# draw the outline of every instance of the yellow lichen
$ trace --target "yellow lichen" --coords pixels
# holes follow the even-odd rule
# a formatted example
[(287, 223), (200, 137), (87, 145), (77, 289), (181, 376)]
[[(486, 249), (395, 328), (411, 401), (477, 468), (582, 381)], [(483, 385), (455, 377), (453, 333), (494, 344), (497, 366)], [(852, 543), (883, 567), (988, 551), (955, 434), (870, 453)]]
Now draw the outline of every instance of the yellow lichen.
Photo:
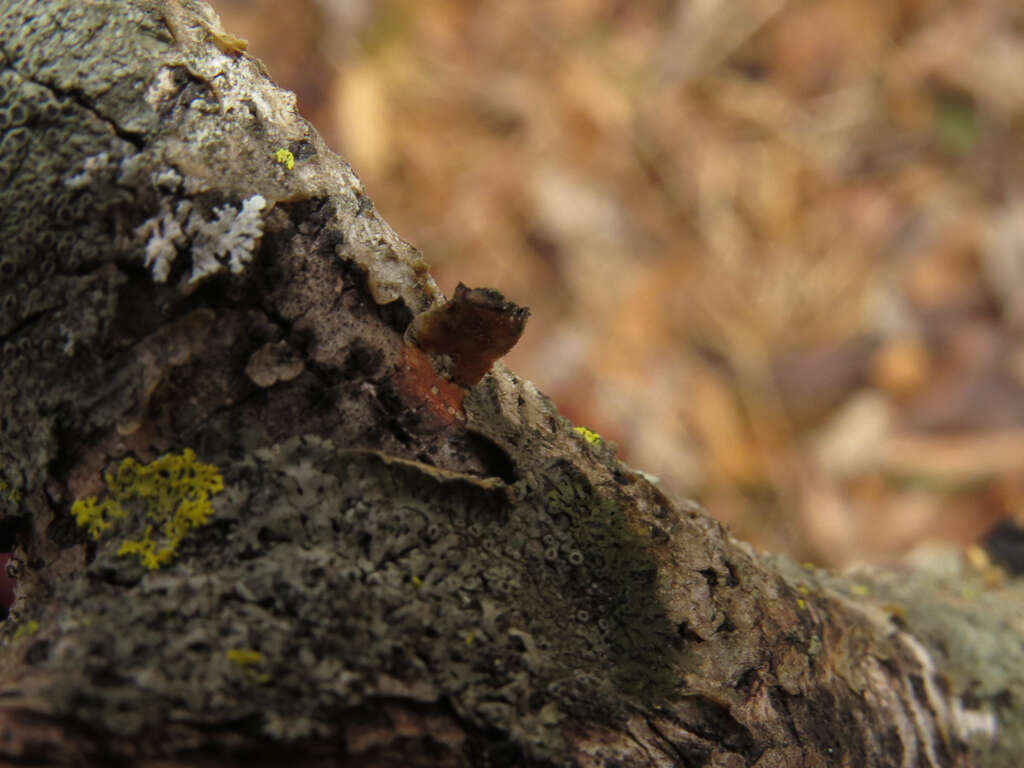
[(26, 637), (30, 637), (38, 632), (40, 625), (37, 620), (30, 620), (25, 623), (16, 629), (13, 638), (16, 641)]
[(287, 149), (281, 148), (276, 151), (275, 156), (275, 160), (279, 163), (286, 166), (287, 170), (292, 170), (295, 162), (293, 153)]
[(270, 681), (271, 677), (270, 673), (266, 672), (258, 672), (254, 667), (262, 664), (264, 660), (264, 655), (260, 652), (250, 648), (234, 648), (227, 651), (227, 658), (234, 664), (238, 666), (245, 675), (255, 682), (260, 684), (264, 684)]
[[(169, 454), (143, 466), (131, 458), (124, 458), (116, 474), (106, 473), (105, 478), (108, 494), (102, 501), (93, 496), (75, 502), (71, 510), (79, 526), (87, 526), (90, 534), (97, 540), (112, 524), (112, 520), (123, 519), (127, 514), (126, 505), (136, 501), (144, 504), (146, 516), (150, 521), (141, 540), (125, 540), (117, 554), (136, 554), (147, 568), (156, 569), (173, 559), (182, 540), (189, 530), (207, 524), (213, 512), (209, 499), (211, 495), (223, 491), (223, 479), (216, 467), (197, 462), (194, 451), (187, 449), (180, 455)], [(160, 540), (153, 538), (156, 528)]]
[(248, 648), (234, 648), (227, 651), (227, 658), (234, 663), (244, 667), (261, 662), (264, 658), (261, 652)]
[[(9, 501), (16, 503), (20, 501), (21, 497), (21, 491), (17, 488), (12, 487), (6, 480), (0, 478), (0, 498), (5, 498)], [(4, 469), (4, 465), (0, 461), (0, 470)]]
[(588, 429), (585, 427), (578, 426), (573, 429), (578, 433), (589, 443), (597, 445), (602, 442), (601, 436), (597, 433)]

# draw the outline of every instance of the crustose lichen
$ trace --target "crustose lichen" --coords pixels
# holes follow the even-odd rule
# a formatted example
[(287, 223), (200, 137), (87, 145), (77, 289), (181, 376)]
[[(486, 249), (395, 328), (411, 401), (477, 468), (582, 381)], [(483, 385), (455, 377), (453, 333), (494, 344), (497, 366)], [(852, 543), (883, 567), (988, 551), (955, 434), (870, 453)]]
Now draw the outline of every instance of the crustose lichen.
[(603, 441), (599, 434), (585, 427), (577, 426), (573, 428), (575, 432), (581, 435), (586, 442), (595, 445), (600, 445)]
[(275, 154), (275, 161), (285, 166), (289, 170), (293, 170), (295, 162), (294, 154), (286, 148), (280, 148)]
[[(224, 489), (223, 479), (216, 466), (199, 463), (192, 449), (185, 449), (181, 455), (169, 454), (143, 466), (131, 458), (125, 458), (115, 474), (105, 473), (107, 496), (101, 502), (95, 495), (76, 501), (71, 508), (78, 526), (87, 526), (90, 533), (96, 540), (112, 525), (112, 521), (126, 518), (130, 504), (140, 502), (148, 522), (141, 540), (125, 540), (118, 551), (119, 555), (136, 554), (147, 568), (156, 569), (173, 559), (182, 540), (189, 530), (207, 524), (213, 512), (209, 498)], [(154, 527), (159, 527), (158, 539), (154, 538)]]

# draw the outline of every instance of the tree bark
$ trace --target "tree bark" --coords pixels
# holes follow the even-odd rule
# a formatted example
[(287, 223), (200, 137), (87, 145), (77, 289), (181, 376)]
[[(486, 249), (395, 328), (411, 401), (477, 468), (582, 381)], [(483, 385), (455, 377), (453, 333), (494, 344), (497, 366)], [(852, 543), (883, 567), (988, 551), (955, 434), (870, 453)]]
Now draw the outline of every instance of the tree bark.
[(0, 502), (5, 530), (16, 535), (17, 603), (0, 632), (0, 757), (9, 765), (676, 766), (1017, 766), (1024, 747), (1024, 625), (1020, 579), (993, 589), (954, 558), (941, 569), (839, 576), (753, 552), (692, 503), (672, 501), (595, 434), (573, 427), (533, 385), (491, 361), (516, 340), (526, 314), (493, 291), (464, 290), (446, 302), (419, 254), (384, 223), (349, 166), (332, 152), (207, 6), (192, 0), (0, 1)]

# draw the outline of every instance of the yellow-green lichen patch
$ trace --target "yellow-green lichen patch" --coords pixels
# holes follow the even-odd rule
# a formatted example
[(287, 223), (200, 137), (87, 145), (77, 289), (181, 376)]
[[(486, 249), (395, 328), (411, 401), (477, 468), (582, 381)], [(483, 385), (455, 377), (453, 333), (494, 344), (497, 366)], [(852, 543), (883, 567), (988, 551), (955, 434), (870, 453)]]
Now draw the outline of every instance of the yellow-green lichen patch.
[(598, 445), (602, 443), (601, 435), (583, 426), (578, 426), (574, 427), (574, 431), (581, 435), (587, 442), (594, 445)]
[(276, 162), (285, 166), (289, 171), (293, 169), (295, 161), (294, 154), (286, 148), (281, 148), (276, 151), (275, 156)]
[(264, 655), (260, 652), (250, 648), (233, 648), (228, 650), (226, 654), (229, 661), (240, 669), (249, 678), (261, 684), (269, 682), (271, 678), (270, 673), (258, 671), (265, 661)]
[(16, 503), (21, 500), (21, 493), (19, 489), (13, 488), (4, 480), (0, 479), (0, 497)]
[(168, 454), (144, 466), (131, 458), (125, 458), (115, 474), (107, 473), (105, 478), (108, 494), (102, 501), (93, 495), (75, 502), (71, 509), (78, 525), (88, 528), (90, 534), (97, 540), (117, 520), (125, 518), (132, 504), (141, 504), (148, 522), (141, 540), (124, 540), (117, 554), (136, 554), (147, 568), (156, 569), (170, 561), (176, 554), (182, 540), (189, 530), (206, 525), (213, 512), (209, 497), (223, 490), (223, 479), (216, 466), (199, 463), (193, 450), (187, 449), (180, 455)]
[(14, 633), (13, 640), (17, 641), (24, 638), (33, 636), (38, 632), (40, 625), (37, 620), (29, 620), (17, 628)]
[(240, 666), (245, 667), (261, 662), (264, 659), (263, 654), (258, 651), (248, 648), (234, 648), (227, 651), (227, 658), (232, 662)]

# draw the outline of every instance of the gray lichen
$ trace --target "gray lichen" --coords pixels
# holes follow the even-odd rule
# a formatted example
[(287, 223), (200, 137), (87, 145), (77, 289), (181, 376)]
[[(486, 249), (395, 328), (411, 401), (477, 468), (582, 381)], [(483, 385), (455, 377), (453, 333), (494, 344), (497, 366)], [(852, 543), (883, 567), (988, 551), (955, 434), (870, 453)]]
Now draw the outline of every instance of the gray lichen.
[[(424, 701), (447, 700), (469, 725), (501, 731), (533, 757), (552, 758), (565, 749), (558, 723), (567, 715), (604, 714), (669, 695), (675, 641), (671, 627), (649, 598), (652, 569), (614, 507), (570, 471), (556, 487), (514, 489), (494, 479), (485, 481), (374, 453), (341, 451), (319, 438), (305, 436), (221, 466), (228, 489), (214, 500), (215, 515), (203, 532), (183, 542), (178, 561), (164, 570), (146, 573), (132, 558), (119, 558), (113, 545), (101, 549), (87, 570), (66, 577), (55, 589), (67, 622), (60, 643), (37, 662), (60, 679), (49, 691), (61, 712), (128, 734), (169, 721), (178, 707), (209, 723), (257, 716), (266, 732), (289, 739), (330, 732), (338, 712), (403, 686)], [(226, 652), (237, 647), (259, 652), (258, 676), (230, 662)], [(285, 693), (297, 688), (306, 691), (300, 699)]]

